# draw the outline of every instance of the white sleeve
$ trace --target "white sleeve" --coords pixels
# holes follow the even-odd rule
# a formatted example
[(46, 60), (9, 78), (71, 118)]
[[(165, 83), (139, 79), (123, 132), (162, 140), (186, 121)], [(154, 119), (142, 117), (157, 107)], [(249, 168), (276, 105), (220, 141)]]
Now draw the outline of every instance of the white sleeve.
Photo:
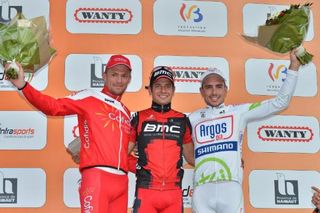
[(251, 121), (261, 119), (271, 115), (275, 114), (288, 107), (290, 101), (294, 93), (298, 75), (298, 72), (289, 70), (288, 71), (286, 78), (279, 91), (276, 97), (264, 101), (260, 103), (256, 103), (252, 105), (253, 107), (243, 114), (242, 118), (245, 125), (246, 124)]

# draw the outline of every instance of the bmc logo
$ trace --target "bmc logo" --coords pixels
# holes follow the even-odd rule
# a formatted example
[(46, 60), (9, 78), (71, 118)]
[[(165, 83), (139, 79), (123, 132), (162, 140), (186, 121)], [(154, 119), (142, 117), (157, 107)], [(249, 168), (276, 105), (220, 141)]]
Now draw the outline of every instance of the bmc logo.
[(180, 130), (181, 128), (180, 126), (172, 125), (153, 124), (147, 123), (144, 127), (143, 132), (154, 132), (159, 133), (163, 132), (168, 133), (173, 133), (180, 134)]

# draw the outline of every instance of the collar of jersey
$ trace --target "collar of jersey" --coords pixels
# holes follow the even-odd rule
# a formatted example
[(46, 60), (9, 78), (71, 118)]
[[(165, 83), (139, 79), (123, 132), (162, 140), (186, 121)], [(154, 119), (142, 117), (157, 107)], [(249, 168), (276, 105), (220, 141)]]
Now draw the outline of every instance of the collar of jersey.
[(159, 112), (163, 112), (161, 113), (167, 112), (171, 110), (171, 103), (169, 103), (165, 105), (160, 105), (154, 102), (152, 102), (152, 106), (151, 107), (154, 111)]

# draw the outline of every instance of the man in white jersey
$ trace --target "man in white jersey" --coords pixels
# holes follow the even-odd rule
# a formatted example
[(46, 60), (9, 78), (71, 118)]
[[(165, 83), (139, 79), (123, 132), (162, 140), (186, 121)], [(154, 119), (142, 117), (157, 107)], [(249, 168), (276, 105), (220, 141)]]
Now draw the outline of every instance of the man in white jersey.
[(244, 213), (243, 200), (242, 183), (243, 169), (241, 165), (243, 136), (245, 128), (248, 122), (266, 117), (275, 114), (287, 107), (294, 91), (297, 79), (300, 64), (293, 51), (290, 54), (290, 65), (286, 79), (276, 97), (259, 103), (251, 103), (236, 105), (225, 105), (224, 101), (228, 91), (226, 79), (221, 71), (215, 68), (209, 70), (202, 75), (200, 92), (207, 106), (192, 113), (189, 116), (192, 126), (192, 133), (195, 151), (194, 187), (193, 200), (193, 211), (196, 213)]

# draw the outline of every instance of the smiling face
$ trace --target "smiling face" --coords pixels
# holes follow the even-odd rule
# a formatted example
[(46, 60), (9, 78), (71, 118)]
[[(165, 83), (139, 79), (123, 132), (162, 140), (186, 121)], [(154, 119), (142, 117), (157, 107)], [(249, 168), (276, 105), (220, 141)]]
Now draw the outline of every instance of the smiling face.
[(224, 101), (227, 94), (227, 88), (224, 80), (221, 76), (214, 74), (207, 76), (203, 81), (200, 90), (200, 92), (203, 98), (207, 105), (214, 107), (221, 105)]
[(130, 82), (131, 78), (131, 73), (130, 69), (126, 66), (121, 64), (122, 65), (116, 65), (111, 68), (107, 69), (103, 74), (103, 78), (105, 83), (105, 85), (113, 95), (122, 95)]
[(172, 100), (174, 93), (175, 89), (172, 82), (168, 79), (163, 77), (156, 80), (149, 89), (149, 93), (152, 97), (152, 101), (160, 105), (164, 105), (169, 104)]

